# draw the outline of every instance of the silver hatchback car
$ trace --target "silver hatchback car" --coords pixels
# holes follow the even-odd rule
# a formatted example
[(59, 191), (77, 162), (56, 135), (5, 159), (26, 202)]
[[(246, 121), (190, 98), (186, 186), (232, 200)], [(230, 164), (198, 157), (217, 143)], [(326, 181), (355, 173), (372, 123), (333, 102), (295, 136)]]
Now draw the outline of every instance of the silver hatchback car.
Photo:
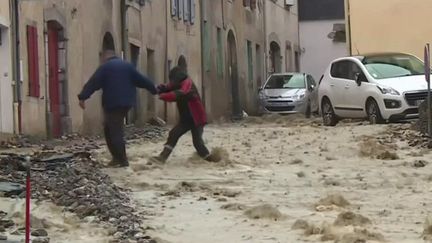
[(304, 113), (308, 116), (313, 113), (318, 111), (316, 82), (311, 75), (300, 73), (277, 73), (271, 75), (259, 90), (260, 109), (261, 113), (277, 113), (281, 114)]

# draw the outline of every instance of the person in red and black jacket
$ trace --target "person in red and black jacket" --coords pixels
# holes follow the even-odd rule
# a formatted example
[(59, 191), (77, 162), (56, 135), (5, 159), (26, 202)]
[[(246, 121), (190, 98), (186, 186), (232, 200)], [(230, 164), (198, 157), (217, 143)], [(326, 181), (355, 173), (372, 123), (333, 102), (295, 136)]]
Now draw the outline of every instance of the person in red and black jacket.
[(204, 143), (202, 136), (203, 136), (204, 127), (207, 123), (206, 112), (197, 89), (191, 78), (188, 75), (181, 67), (174, 67), (169, 74), (169, 78), (170, 82), (166, 85), (163, 84), (158, 86), (159, 96), (160, 99), (167, 102), (176, 102), (180, 117), (178, 124), (169, 132), (168, 138), (163, 150), (158, 157), (152, 157), (152, 161), (156, 160), (156, 162), (165, 163), (175, 147), (180, 137), (189, 131), (191, 131), (193, 140), (193, 144), (199, 155), (204, 159), (208, 161), (217, 162), (213, 155), (212, 156)]

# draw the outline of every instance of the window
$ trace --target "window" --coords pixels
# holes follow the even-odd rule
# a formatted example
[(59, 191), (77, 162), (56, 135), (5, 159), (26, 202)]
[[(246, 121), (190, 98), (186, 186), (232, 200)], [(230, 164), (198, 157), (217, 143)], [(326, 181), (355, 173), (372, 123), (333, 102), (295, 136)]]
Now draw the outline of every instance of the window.
[(345, 24), (334, 24), (333, 26), (333, 30), (330, 34), (327, 36), (335, 42), (339, 42), (344, 43), (346, 42), (346, 37)]
[(295, 61), (294, 59), (295, 63), (295, 71), (298, 72), (300, 71), (300, 53), (297, 51), (295, 51), (295, 57), (294, 55)]
[(190, 9), (191, 11), (190, 5), (191, 1), (189, 0), (183, 0), (183, 15), (184, 13), (183, 18), (184, 22), (189, 22), (190, 20)]
[(27, 44), (28, 66), (28, 70), (29, 92), (29, 96), (34, 97), (39, 97), (40, 95), (39, 70), (38, 49), (37, 28), (34, 26), (27, 26)]
[(392, 55), (385, 55), (373, 56), (365, 57), (362, 62), (371, 76), (377, 79), (382, 79), (398, 77), (407, 76), (424, 75), (424, 63), (416, 57), (410, 55), (402, 54), (394, 54)]
[(256, 68), (255, 66), (256, 73), (256, 77), (258, 86), (261, 87), (262, 85), (262, 60), (261, 62), (262, 56), (260, 44), (259, 46), (257, 43), (256, 48), (256, 59), (255, 57), (256, 63)]
[(307, 81), (308, 89), (310, 90), (313, 88), (311, 87), (316, 87), (316, 83), (314, 79), (311, 75), (307, 75)]
[(189, 22), (190, 24), (194, 24), (195, 22), (195, 0), (171, 0), (171, 16), (179, 19), (179, 20), (183, 19), (185, 22)]
[(337, 78), (348, 79), (348, 75), (349, 69), (348, 71), (349, 66), (349, 62), (347, 61), (341, 61), (333, 64), (332, 63), (331, 72), (331, 76), (335, 78)]
[(331, 68), (331, 76), (338, 78), (351, 80), (355, 80), (355, 77), (357, 73), (363, 74), (362, 70), (361, 69), (357, 64), (351, 61), (339, 61), (341, 62), (334, 63)]
[(257, 0), (243, 0), (243, 5), (244, 7), (248, 7), (252, 10), (255, 10), (257, 7)]
[(253, 60), (252, 45), (251, 41), (247, 41), (247, 51), (248, 69), (248, 77), (249, 81), (252, 81), (253, 79)]
[(265, 86), (265, 89), (301, 89), (306, 87), (305, 82), (304, 75), (302, 74), (295, 74), (291, 75), (273, 75), (268, 81)]
[(224, 78), (223, 77), (224, 72), (223, 71), (223, 54), (222, 37), (222, 33), (221, 28), (217, 28), (217, 74), (220, 79)]
[(203, 26), (203, 43), (204, 61), (204, 68), (206, 72), (209, 72), (210, 71), (211, 63), (211, 44), (210, 27), (209, 23), (206, 21), (204, 21)]

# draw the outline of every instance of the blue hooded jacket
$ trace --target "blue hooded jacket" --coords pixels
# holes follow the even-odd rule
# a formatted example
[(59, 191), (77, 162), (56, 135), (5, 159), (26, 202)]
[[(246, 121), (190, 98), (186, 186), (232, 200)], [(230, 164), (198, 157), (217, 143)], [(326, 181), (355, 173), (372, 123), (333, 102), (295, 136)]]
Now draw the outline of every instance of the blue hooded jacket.
[(151, 94), (157, 94), (157, 90), (154, 84), (150, 79), (139, 73), (133, 65), (117, 57), (113, 57), (107, 61), (107, 62), (100, 66), (84, 86), (82, 92), (78, 95), (78, 99), (84, 101), (90, 98), (91, 95), (96, 91), (100, 89), (103, 91), (102, 98), (102, 104), (105, 110), (110, 110), (120, 108), (133, 107), (136, 103), (136, 87), (147, 89)]

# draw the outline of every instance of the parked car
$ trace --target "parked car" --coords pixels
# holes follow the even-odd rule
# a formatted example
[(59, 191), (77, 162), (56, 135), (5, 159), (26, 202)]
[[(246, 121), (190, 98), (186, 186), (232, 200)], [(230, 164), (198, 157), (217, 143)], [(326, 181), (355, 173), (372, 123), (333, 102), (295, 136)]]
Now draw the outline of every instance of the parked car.
[(259, 94), (260, 108), (262, 113), (271, 113), (288, 114), (301, 112), (306, 114), (308, 117), (313, 111), (318, 110), (317, 93), (316, 88), (316, 83), (312, 76), (304, 73), (277, 73), (271, 75), (266, 81), (264, 85), (259, 90)]
[(418, 58), (412, 55), (401, 53), (379, 53), (367, 55), (347, 57), (341, 58), (334, 61), (328, 67), (319, 83), (318, 93), (320, 110), (323, 118), (324, 125), (331, 126), (336, 125), (339, 120), (345, 118), (367, 118), (371, 124), (403, 119), (414, 118), (418, 116), (418, 107), (421, 102), (427, 98), (427, 85), (424, 75), (424, 63)]

